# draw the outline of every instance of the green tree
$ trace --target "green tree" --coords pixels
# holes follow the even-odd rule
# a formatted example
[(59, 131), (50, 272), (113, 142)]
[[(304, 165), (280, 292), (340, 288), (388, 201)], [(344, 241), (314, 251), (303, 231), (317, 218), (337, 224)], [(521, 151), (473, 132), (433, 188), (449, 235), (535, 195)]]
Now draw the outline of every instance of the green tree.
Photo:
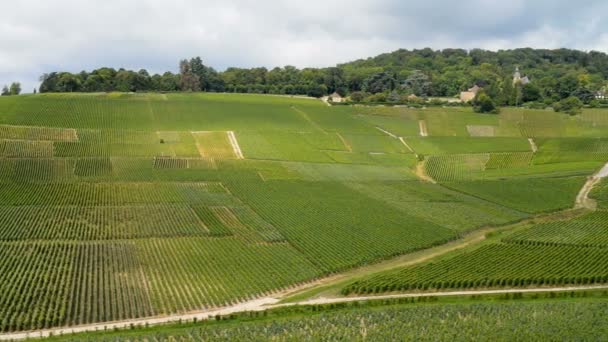
[(392, 90), (395, 89), (396, 84), (396, 80), (393, 74), (386, 72), (381, 72), (365, 79), (362, 86), (362, 90), (374, 94)]
[(557, 102), (553, 105), (555, 112), (563, 112), (571, 115), (575, 115), (581, 113), (581, 108), (582, 110), (583, 105), (582, 101), (578, 98), (574, 96), (569, 97)]
[(10, 91), (7, 85), (4, 85), (2, 89), (1, 96), (8, 96), (10, 95)]
[(200, 84), (200, 80), (199, 76), (194, 73), (192, 69), (191, 63), (187, 60), (182, 60), (180, 63), (180, 87), (182, 91), (200, 91), (201, 89)]
[(489, 113), (498, 114), (499, 110), (492, 98), (484, 91), (480, 91), (477, 95), (473, 101), (474, 110), (479, 113)]
[(539, 87), (532, 83), (528, 83), (522, 87), (522, 100), (523, 102), (527, 102), (538, 101), (542, 99), (541, 91)]
[(21, 85), (19, 82), (14, 82), (10, 85), (9, 92), (10, 90), (10, 95), (18, 95), (22, 92)]
[(414, 70), (405, 81), (403, 85), (404, 88), (417, 96), (429, 96), (431, 90), (432, 84), (428, 75), (419, 70)]

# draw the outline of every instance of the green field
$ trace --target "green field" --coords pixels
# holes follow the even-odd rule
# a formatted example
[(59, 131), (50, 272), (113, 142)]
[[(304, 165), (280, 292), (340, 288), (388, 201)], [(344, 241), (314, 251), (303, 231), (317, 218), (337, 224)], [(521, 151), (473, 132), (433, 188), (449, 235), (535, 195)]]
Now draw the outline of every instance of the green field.
[[(275, 96), (195, 93), (189, 94), (52, 94), (0, 98), (0, 333), (174, 314), (225, 306), (267, 296), (326, 276), (453, 241), (476, 229), (505, 225), (545, 213), (571, 208), (586, 179), (608, 161), (606, 111), (593, 110), (576, 119), (546, 111), (507, 109), (500, 115), (474, 114), (471, 109), (327, 106), (318, 100)], [(607, 282), (606, 237), (593, 223), (606, 221), (600, 212), (566, 223), (543, 226), (450, 260), (396, 271), (354, 284), (349, 291), (363, 293), (410, 289), (593, 283)], [(605, 207), (606, 184), (599, 184), (592, 194)], [(420, 137), (420, 121), (427, 125), (429, 137)], [(535, 154), (528, 138), (532, 138), (539, 150)], [(505, 265), (505, 259), (518, 261)]]
[(603, 293), (582, 293), (572, 292), (513, 296), (513, 298), (500, 297), (464, 298), (432, 298), (404, 299), (390, 303), (372, 302), (354, 305), (333, 305), (280, 309), (262, 313), (251, 313), (218, 318), (214, 321), (202, 323), (191, 323), (180, 326), (163, 326), (151, 328), (136, 328), (125, 331), (82, 334), (71, 337), (56, 337), (50, 339), (57, 341), (105, 341), (198, 340), (231, 341), (238, 340), (261, 341), (273, 340), (284, 341), (317, 341), (321, 340), (372, 341), (432, 341), (455, 340), (459, 341), (482, 340), (508, 341), (519, 340), (539, 341), (550, 340), (601, 340), (605, 337), (608, 327), (605, 317), (608, 313), (608, 303)]

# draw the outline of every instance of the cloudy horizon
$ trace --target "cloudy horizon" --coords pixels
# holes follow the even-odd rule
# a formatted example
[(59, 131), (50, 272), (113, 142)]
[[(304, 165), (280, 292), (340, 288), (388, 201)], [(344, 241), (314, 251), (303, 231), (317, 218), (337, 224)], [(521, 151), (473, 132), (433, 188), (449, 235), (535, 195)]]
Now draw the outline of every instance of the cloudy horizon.
[(526, 47), (539, 48), (568, 48), (608, 52), (608, 22), (601, 15), (608, 7), (608, 2), (591, 0), (577, 2), (539, 0), (535, 1), (514, 0), (510, 2), (483, 0), (462, 1), (456, 6), (445, 0), (414, 1), (406, 3), (396, 0), (362, 1), (358, 0), (325, 2), (316, 0), (301, 2), (283, 0), (254, 4), (244, 0), (214, 1), (175, 0), (171, 4), (160, 0), (143, 0), (126, 3), (117, 0), (93, 1), (58, 0), (54, 1), (24, 0), (10, 4), (0, 14), (0, 86), (18, 80), (26, 93), (38, 86), (38, 76), (53, 71), (77, 72), (106, 66), (138, 70), (143, 68), (152, 73), (176, 72), (179, 59), (201, 56), (206, 64), (220, 70), (230, 67), (272, 67), (290, 65), (300, 67), (326, 67), (401, 49), (482, 48), (492, 50)]

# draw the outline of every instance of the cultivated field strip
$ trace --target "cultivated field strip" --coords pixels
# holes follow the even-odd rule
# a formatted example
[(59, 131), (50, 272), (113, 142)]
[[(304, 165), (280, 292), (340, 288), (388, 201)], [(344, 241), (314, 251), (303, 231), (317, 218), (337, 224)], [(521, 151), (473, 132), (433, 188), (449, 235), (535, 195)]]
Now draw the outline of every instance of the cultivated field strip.
[(529, 229), (517, 233), (503, 240), (507, 242), (512, 243), (535, 245), (597, 247), (608, 248), (608, 212), (604, 211), (596, 211), (574, 219), (565, 221), (561, 221), (539, 224)]
[(539, 246), (497, 243), (481, 247), (477, 250), (434, 263), (387, 272), (353, 283), (344, 289), (343, 293), (374, 293), (395, 291), (492, 287), (507, 287), (604, 283), (608, 281), (608, 253), (602, 248)]

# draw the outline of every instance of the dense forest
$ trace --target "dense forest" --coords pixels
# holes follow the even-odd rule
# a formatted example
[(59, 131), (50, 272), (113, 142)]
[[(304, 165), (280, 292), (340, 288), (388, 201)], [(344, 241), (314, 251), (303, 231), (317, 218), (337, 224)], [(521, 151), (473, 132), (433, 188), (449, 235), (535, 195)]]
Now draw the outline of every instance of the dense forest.
[[(499, 105), (518, 105), (524, 103), (543, 103), (550, 104), (568, 98), (578, 98), (582, 103), (591, 104), (605, 89), (608, 76), (608, 55), (601, 52), (586, 52), (567, 49), (547, 50), (530, 48), (498, 51), (451, 49), (438, 51), (427, 48), (419, 50), (401, 50), (327, 68), (307, 68), (301, 69), (291, 66), (279, 67), (269, 70), (263, 67), (247, 69), (232, 67), (220, 72), (204, 64), (201, 58), (197, 57), (179, 62), (179, 73), (150, 74), (145, 70), (134, 71), (104, 67), (90, 72), (71, 73), (65, 72), (52, 72), (41, 77), (40, 92), (96, 92), (119, 91), (127, 92), (150, 91), (170, 92), (175, 91), (196, 91), (281, 94), (300, 94), (318, 97), (336, 92), (344, 96), (349, 94), (354, 101), (387, 102), (400, 102), (413, 94), (420, 98), (435, 97), (455, 97), (461, 92), (475, 85), (481, 87), (486, 95)], [(532, 82), (526, 84), (513, 84), (513, 74), (516, 67)]]

